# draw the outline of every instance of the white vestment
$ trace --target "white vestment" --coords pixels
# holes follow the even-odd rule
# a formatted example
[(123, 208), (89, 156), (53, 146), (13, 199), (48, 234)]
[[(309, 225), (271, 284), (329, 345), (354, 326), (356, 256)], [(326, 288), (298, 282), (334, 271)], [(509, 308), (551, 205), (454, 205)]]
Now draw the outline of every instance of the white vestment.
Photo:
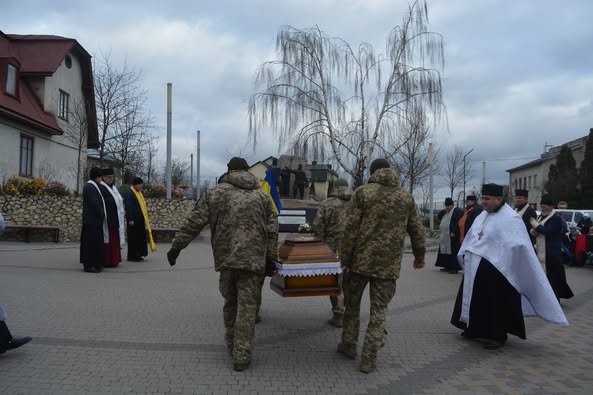
[(453, 209), (446, 212), (441, 219), (440, 226), (439, 225), (440, 233), (439, 246), (441, 254), (451, 254), (452, 252), (451, 244), (450, 227), (450, 223), (452, 215), (454, 210)]
[(543, 270), (537, 258), (521, 217), (509, 206), (505, 203), (497, 212), (493, 213), (482, 212), (475, 220), (464, 240), (458, 254), (458, 260), (464, 271), (464, 284), (461, 315), (459, 320), (469, 325), (469, 308), (471, 301), (475, 276), (482, 257), (490, 262), (509, 282), (521, 295), (522, 312), (524, 316), (538, 316), (550, 322), (568, 326), (568, 322)]
[(116, 187), (111, 187), (105, 182), (101, 181), (101, 184), (106, 187), (114, 199), (117, 208), (118, 218), (118, 227), (119, 235), (120, 247), (122, 247), (126, 244), (125, 241), (125, 209), (123, 199), (120, 194)]

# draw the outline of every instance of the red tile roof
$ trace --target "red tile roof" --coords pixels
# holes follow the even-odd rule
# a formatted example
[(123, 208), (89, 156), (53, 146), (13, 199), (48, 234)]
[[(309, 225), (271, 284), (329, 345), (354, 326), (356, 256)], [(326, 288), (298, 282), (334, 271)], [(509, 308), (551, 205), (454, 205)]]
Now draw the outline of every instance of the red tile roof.
[(0, 114), (26, 123), (52, 134), (62, 134), (55, 115), (44, 111), (43, 106), (27, 82), (27, 77), (32, 75), (43, 76), (50, 76), (54, 74), (68, 53), (73, 52), (77, 54), (82, 66), (83, 78), (83, 84), (82, 88), (87, 104), (87, 111), (89, 118), (88, 145), (92, 147), (96, 146), (98, 138), (91, 61), (91, 57), (85, 49), (74, 39), (57, 36), (43, 35), (25, 35), (5, 34), (0, 31), (0, 58), (11, 59), (19, 63), (18, 99), (9, 95), (0, 87)]

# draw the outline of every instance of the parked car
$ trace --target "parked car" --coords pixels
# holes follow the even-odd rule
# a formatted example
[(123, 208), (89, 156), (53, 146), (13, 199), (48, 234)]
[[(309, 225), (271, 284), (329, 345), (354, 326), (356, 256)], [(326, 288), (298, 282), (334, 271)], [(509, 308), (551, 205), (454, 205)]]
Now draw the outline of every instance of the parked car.
[(556, 212), (566, 223), (569, 229), (571, 227), (576, 227), (577, 223), (583, 218), (584, 214), (588, 214), (591, 219), (593, 219), (593, 210), (586, 209), (582, 210), (570, 209), (556, 209)]

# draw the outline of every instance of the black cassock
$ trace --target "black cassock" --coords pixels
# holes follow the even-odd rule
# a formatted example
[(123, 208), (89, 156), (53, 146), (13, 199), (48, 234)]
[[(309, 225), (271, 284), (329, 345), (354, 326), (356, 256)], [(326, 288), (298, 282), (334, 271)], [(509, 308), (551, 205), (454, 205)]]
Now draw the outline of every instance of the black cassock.
[[(133, 191), (129, 190), (126, 194), (124, 200), (126, 212), (127, 233), (128, 241), (128, 248), (127, 259), (132, 260), (140, 258), (148, 255), (147, 242), (147, 237), (144, 217), (142, 213), (140, 205)], [(134, 221), (134, 225), (129, 224), (130, 221)]]
[(83, 201), (82, 226), (80, 248), (80, 262), (86, 267), (91, 267), (102, 268), (105, 263), (105, 258), (103, 229), (104, 209), (103, 203), (100, 192), (94, 185), (87, 182), (83, 188)]
[(508, 333), (515, 335), (522, 339), (526, 339), (525, 327), (521, 304), (521, 295), (497, 269), (488, 261), (482, 258), (475, 276), (469, 315), (469, 328), (464, 322), (460, 321), (463, 293), (463, 279), (462, 281), (457, 296), (451, 320), (452, 325), (464, 330), (464, 336), (468, 338), (482, 338), (500, 341), (505, 341)]

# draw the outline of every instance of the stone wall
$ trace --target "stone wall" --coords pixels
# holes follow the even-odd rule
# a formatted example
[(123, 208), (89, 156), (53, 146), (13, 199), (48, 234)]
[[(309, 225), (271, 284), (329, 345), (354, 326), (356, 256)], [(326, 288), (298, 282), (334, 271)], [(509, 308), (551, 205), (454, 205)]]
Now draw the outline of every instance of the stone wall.
[[(21, 197), (0, 195), (0, 211), (4, 216), (7, 224), (44, 225), (60, 226), (60, 242), (74, 242), (79, 240), (81, 230), (82, 198), (70, 196), (65, 197), (44, 195), (45, 196), (33, 196)], [(179, 228), (183, 223), (196, 202), (189, 200), (174, 200), (168, 201), (164, 199), (145, 199), (152, 228)], [(32, 241), (52, 241), (52, 233), (41, 231), (36, 231), (30, 234)], [(12, 230), (5, 233), (0, 240), (24, 240), (23, 230)]]

